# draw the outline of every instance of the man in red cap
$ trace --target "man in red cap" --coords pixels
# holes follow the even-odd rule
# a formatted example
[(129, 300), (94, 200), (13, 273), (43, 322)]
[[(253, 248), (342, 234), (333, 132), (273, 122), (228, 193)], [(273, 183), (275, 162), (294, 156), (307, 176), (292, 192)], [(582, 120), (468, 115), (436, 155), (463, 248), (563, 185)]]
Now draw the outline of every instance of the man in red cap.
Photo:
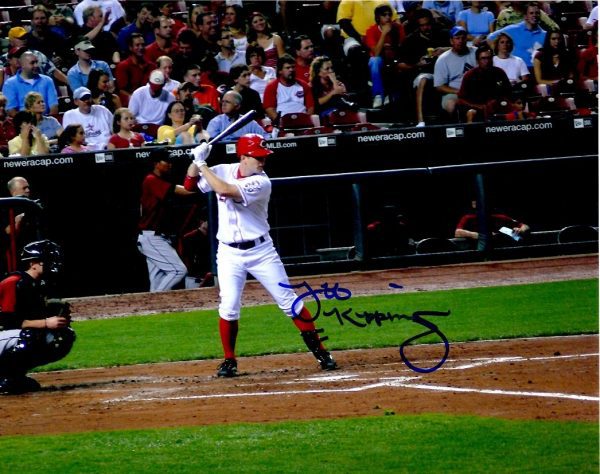
[(225, 357), (216, 374), (221, 377), (232, 377), (238, 374), (235, 350), (242, 293), (248, 273), (252, 274), (270, 293), (281, 310), (290, 317), (301, 332), (304, 341), (324, 370), (333, 370), (337, 368), (336, 362), (324, 347), (316, 329), (310, 313), (290, 287), (286, 272), (269, 234), (268, 208), (271, 191), (271, 183), (264, 171), (266, 159), (272, 152), (263, 145), (264, 138), (257, 134), (246, 134), (238, 139), (236, 146), (239, 163), (217, 165), (209, 168), (205, 161), (212, 147), (205, 142), (192, 150), (194, 162), (189, 165), (184, 185), (189, 192), (198, 188), (205, 193), (214, 191), (218, 198), (218, 241), (217, 264), (220, 289), (219, 328)]

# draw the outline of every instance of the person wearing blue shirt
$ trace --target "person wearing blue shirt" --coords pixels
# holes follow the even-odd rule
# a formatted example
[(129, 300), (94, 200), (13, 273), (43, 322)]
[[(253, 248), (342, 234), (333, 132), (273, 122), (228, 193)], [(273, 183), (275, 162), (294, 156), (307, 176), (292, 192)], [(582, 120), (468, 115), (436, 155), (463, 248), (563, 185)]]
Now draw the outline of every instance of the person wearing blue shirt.
[(136, 20), (120, 29), (117, 37), (117, 41), (120, 51), (125, 53), (129, 52), (129, 38), (134, 33), (139, 33), (143, 35), (146, 45), (148, 45), (155, 41), (155, 36), (152, 27), (153, 16), (152, 11), (154, 7), (151, 3), (147, 2), (140, 5), (139, 9), (136, 14)]
[[(242, 101), (242, 97), (238, 92), (232, 91), (226, 92), (221, 101), (222, 114), (216, 116), (209, 122), (206, 130), (211, 138), (216, 136), (239, 117), (239, 112)], [(264, 138), (268, 138), (269, 134), (255, 121), (251, 121), (235, 132), (224, 138), (222, 141), (235, 141), (242, 136), (249, 133), (259, 134)]]
[(105, 72), (109, 77), (111, 82), (114, 82), (114, 78), (111, 70), (109, 66), (105, 61), (95, 60), (92, 59), (92, 55), (95, 50), (94, 46), (88, 39), (84, 39), (75, 45), (75, 53), (78, 58), (77, 63), (70, 68), (67, 74), (68, 82), (71, 89), (73, 91), (81, 87), (87, 87), (88, 79), (90, 72), (95, 69), (99, 69)]
[(2, 93), (6, 96), (7, 100), (6, 110), (10, 116), (14, 116), (18, 111), (24, 110), (25, 104), (25, 96), (30, 92), (38, 92), (42, 95), (45, 105), (45, 114), (58, 114), (58, 98), (55, 86), (53, 80), (48, 76), (39, 74), (39, 63), (35, 54), (30, 51), (24, 51), (19, 58), (20, 68), (15, 75), (6, 80), (2, 89)]
[(538, 49), (543, 46), (546, 33), (539, 25), (541, 15), (539, 6), (534, 3), (527, 6), (523, 22), (512, 24), (498, 30), (488, 35), (487, 39), (491, 46), (492, 46), (498, 36), (502, 33), (509, 35), (513, 41), (514, 47), (512, 54), (522, 59), (530, 70), (533, 68), (533, 57)]
[(435, 10), (441, 13), (447, 17), (452, 23), (456, 23), (459, 12), (464, 9), (462, 1), (431, 1), (425, 0), (422, 5), (422, 9), (423, 8), (431, 10)]

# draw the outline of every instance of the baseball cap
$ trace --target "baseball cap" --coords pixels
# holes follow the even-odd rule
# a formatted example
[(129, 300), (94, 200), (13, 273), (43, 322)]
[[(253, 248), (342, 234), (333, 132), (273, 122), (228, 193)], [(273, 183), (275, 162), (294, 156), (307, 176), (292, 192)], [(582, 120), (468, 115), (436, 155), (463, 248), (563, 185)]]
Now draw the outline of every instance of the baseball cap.
[(75, 45), (75, 49), (79, 49), (83, 51), (87, 51), (93, 49), (95, 49), (95, 47), (91, 42), (89, 39), (84, 39), (79, 42)]
[(80, 87), (74, 90), (73, 97), (75, 99), (82, 99), (87, 96), (91, 96), (91, 92), (88, 88), (84, 87)]
[(463, 27), (459, 26), (454, 26), (450, 31), (450, 36), (451, 38), (460, 34), (462, 34), (466, 35), (467, 33), (465, 29)]
[(181, 83), (178, 88), (178, 91), (184, 90), (195, 91), (199, 88), (192, 83), (188, 81), (184, 81), (186, 82)]
[(22, 27), (14, 27), (9, 30), (8, 34), (8, 38), (11, 39), (17, 39), (21, 38), (29, 32), (24, 28)]
[(162, 71), (158, 70), (153, 70), (150, 75), (149, 79), (149, 83), (151, 84), (160, 85), (164, 85), (165, 81), (165, 77)]
[(256, 158), (265, 157), (273, 153), (272, 151), (268, 149), (263, 146), (264, 138), (257, 134), (246, 134), (238, 139), (236, 147), (236, 151), (238, 156), (244, 155), (249, 156)]
[(24, 52), (28, 50), (28, 48), (23, 46), (21, 47), (15, 47), (11, 48), (8, 52), (7, 58), (19, 58)]

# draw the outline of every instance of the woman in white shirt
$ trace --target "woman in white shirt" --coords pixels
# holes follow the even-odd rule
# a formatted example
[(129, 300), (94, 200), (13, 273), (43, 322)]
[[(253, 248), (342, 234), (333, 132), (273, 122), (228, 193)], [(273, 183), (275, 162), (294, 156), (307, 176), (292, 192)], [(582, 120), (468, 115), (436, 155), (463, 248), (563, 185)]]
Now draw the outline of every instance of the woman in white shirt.
[(264, 92), (267, 84), (277, 77), (275, 69), (263, 65), (266, 58), (263, 47), (250, 45), (246, 51), (246, 62), (249, 66), (251, 74), (250, 79), (250, 87), (258, 92), (262, 101), (264, 98)]

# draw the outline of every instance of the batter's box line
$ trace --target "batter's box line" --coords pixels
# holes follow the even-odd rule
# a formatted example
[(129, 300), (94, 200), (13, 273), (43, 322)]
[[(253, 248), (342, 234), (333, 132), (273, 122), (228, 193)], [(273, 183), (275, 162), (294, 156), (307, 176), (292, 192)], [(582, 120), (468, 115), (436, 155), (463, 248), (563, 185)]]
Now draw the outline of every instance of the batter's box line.
[[(462, 370), (489, 365), (510, 362), (526, 362), (550, 360), (560, 360), (595, 357), (598, 357), (600, 354), (596, 353), (591, 353), (587, 354), (578, 354), (554, 356), (525, 357), (519, 356), (512, 356), (488, 358), (480, 358), (466, 359), (473, 362), (467, 364), (451, 367), (443, 367), (442, 370)], [(453, 362), (458, 363), (465, 360), (465, 359), (449, 359), (445, 362), (448, 364)]]

